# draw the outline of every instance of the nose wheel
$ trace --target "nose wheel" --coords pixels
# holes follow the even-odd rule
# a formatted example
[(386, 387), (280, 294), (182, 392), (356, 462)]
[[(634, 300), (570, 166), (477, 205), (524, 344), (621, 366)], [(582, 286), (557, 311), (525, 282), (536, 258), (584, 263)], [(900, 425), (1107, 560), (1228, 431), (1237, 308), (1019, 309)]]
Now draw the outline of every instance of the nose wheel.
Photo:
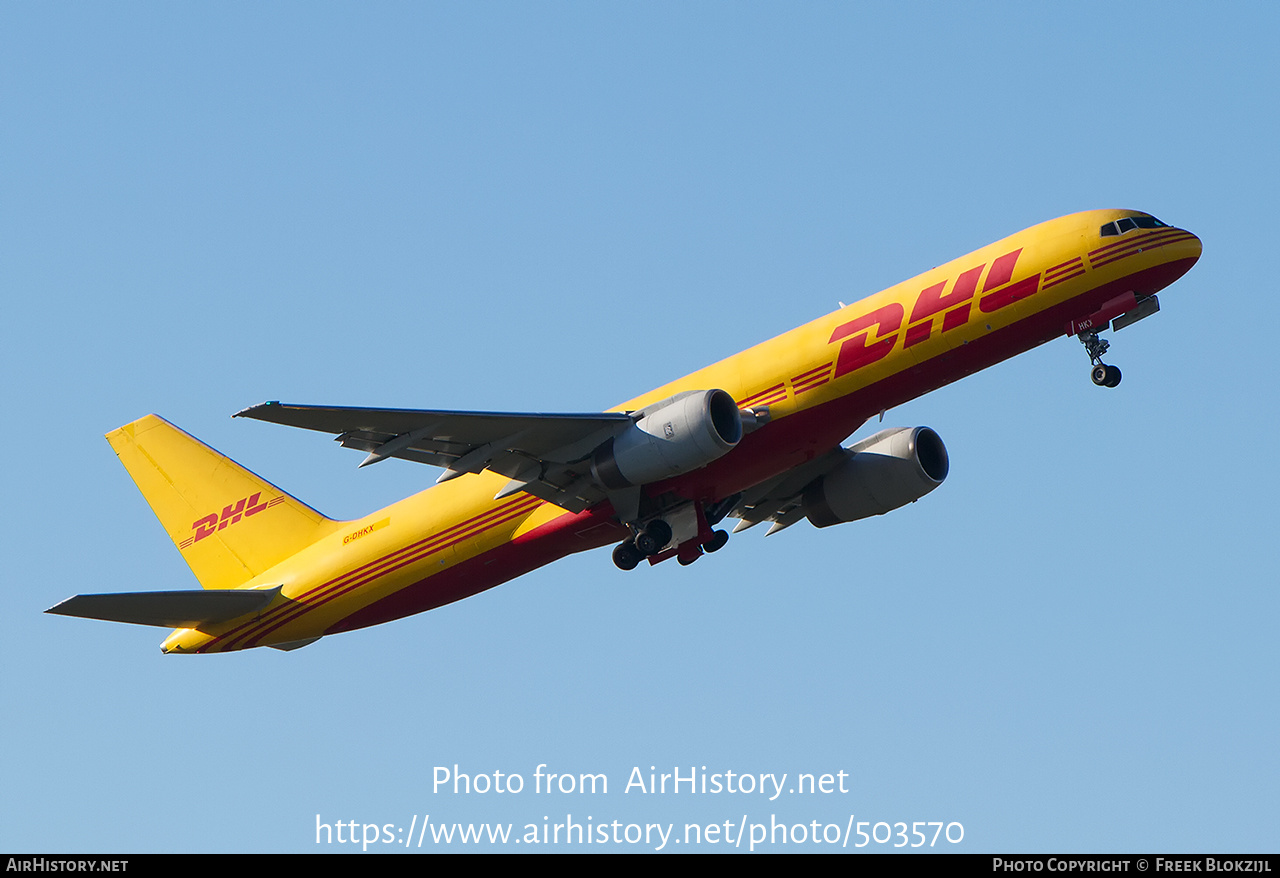
[(1091, 374), (1092, 381), (1095, 385), (1109, 387), (1115, 387), (1120, 383), (1122, 375), (1120, 370), (1117, 366), (1100, 363), (1092, 367)]
[(1101, 358), (1109, 348), (1110, 344), (1107, 340), (1100, 338), (1095, 331), (1085, 331), (1078, 334), (1078, 338), (1085, 347), (1093, 365), (1091, 371), (1091, 379), (1095, 385), (1112, 388), (1118, 386), (1122, 377), (1120, 369), (1116, 366), (1103, 363)]

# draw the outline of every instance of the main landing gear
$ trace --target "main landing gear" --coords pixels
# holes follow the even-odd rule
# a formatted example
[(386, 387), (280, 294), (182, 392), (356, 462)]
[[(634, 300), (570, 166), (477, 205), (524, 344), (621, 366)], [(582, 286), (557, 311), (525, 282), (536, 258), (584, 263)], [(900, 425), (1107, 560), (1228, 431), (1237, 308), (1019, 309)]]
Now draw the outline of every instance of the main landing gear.
[(724, 530), (714, 530), (710, 539), (700, 545), (691, 541), (681, 546), (677, 555), (677, 559), (681, 566), (687, 566), (693, 563), (705, 553), (713, 553), (724, 547), (728, 543), (729, 533)]
[(613, 561), (618, 568), (624, 570), (633, 570), (644, 558), (631, 540), (626, 540), (614, 548), (612, 555)]
[(622, 570), (633, 570), (643, 559), (662, 550), (672, 538), (673, 533), (669, 524), (661, 519), (654, 519), (642, 528), (638, 528), (632, 538), (619, 544), (613, 551), (613, 562)]
[(1093, 365), (1091, 371), (1091, 379), (1095, 385), (1113, 388), (1120, 384), (1122, 376), (1120, 369), (1116, 366), (1103, 363), (1101, 358), (1109, 348), (1110, 344), (1107, 340), (1102, 339), (1093, 331), (1083, 331), (1078, 334), (1078, 338), (1085, 347)]
[[(663, 519), (654, 519), (643, 527), (636, 529), (634, 536), (615, 547), (612, 554), (615, 565), (623, 570), (633, 570), (644, 558), (661, 553), (673, 538), (672, 527)], [(716, 552), (728, 542), (729, 534), (723, 530), (716, 530), (708, 540), (700, 546), (692, 541), (682, 544), (677, 557), (683, 566), (692, 563), (704, 552)]]

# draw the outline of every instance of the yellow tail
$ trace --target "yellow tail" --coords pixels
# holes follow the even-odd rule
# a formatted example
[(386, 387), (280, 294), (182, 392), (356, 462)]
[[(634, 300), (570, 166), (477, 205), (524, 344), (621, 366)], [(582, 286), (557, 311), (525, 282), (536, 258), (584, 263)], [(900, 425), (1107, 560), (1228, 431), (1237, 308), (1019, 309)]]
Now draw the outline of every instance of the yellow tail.
[(148, 415), (105, 436), (204, 589), (222, 589), (238, 587), (333, 530), (336, 523), (156, 415)]

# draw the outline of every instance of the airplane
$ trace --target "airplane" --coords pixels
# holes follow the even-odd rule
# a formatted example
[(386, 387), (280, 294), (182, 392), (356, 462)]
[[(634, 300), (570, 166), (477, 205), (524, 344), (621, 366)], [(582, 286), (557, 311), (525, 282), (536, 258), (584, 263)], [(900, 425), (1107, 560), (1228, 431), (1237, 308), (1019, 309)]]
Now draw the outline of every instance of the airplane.
[(313, 406), (266, 402), (234, 415), (333, 434), (342, 446), (366, 452), (360, 467), (395, 458), (444, 468), (437, 485), (357, 520), (332, 520), (153, 414), (125, 425), (106, 437), (202, 586), (201, 590), (79, 595), (48, 609), (49, 613), (173, 628), (160, 647), (167, 654), (214, 653), (264, 646), (292, 650), (331, 634), (372, 626), (461, 600), (575, 552), (614, 544), (613, 561), (623, 571), (673, 558), (685, 565), (724, 547), (730, 534), (716, 525), (735, 517), (735, 532), (768, 521), (772, 534), (804, 519), (820, 528), (886, 513), (926, 496), (947, 478), (950, 458), (939, 435), (929, 427), (888, 428), (846, 447), (841, 444), (875, 415), (1063, 335), (1077, 337), (1089, 358), (1093, 383), (1111, 389), (1121, 383), (1120, 369), (1102, 361), (1111, 344), (1098, 333), (1126, 327), (1159, 311), (1157, 293), (1186, 273), (1202, 254), (1200, 238), (1137, 210), (1094, 210), (1040, 223), (601, 413), (499, 413)]

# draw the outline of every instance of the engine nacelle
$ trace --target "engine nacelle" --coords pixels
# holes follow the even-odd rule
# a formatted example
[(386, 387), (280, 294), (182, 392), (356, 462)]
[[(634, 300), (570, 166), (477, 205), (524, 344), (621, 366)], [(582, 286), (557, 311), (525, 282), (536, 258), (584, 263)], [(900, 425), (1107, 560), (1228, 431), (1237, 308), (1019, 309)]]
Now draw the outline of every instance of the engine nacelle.
[(607, 488), (616, 489), (645, 484), (686, 473), (711, 463), (734, 448), (743, 435), (742, 416), (731, 395), (721, 389), (682, 393), (644, 410), (644, 415), (620, 435), (599, 447), (593, 454), (592, 471), (595, 478)]
[(936, 432), (927, 427), (886, 429), (846, 450), (847, 460), (808, 487), (803, 494), (804, 511), (811, 523), (820, 528), (886, 513), (918, 499), (942, 484), (948, 474), (949, 460), (944, 444)]

